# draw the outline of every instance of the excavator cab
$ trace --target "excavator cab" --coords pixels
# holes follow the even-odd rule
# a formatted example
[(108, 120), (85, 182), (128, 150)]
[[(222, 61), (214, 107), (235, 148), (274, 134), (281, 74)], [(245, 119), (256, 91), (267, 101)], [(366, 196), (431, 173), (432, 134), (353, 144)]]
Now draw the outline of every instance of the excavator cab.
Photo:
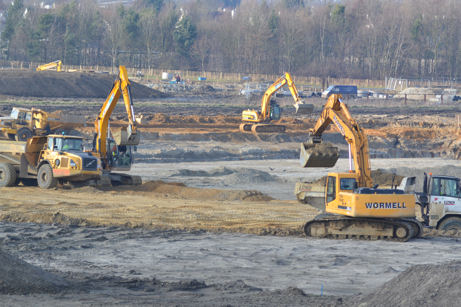
[(277, 104), (275, 100), (271, 100), (270, 105), (270, 119), (273, 120), (277, 121), (278, 120), (281, 118), (281, 111), (282, 113), (281, 107)]

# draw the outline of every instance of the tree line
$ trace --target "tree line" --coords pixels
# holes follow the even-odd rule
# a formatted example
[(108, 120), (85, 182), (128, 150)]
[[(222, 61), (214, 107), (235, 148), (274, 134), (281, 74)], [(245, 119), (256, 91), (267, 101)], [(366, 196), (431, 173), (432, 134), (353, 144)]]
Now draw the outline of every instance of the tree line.
[(47, 62), (60, 59), (67, 65), (115, 66), (121, 64), (131, 67), (250, 73), (277, 74), (285, 71), (304, 76), (380, 79), (387, 77), (425, 78), (429, 79), (442, 78), (459, 79), (461, 75), (461, 56), (459, 19), (461, 15), (461, 1), (455, 0), (277, 0), (267, 1), (245, 0), (136, 0), (129, 5), (111, 5), (103, 8), (94, 0), (64, 2), (51, 9), (43, 9), (21, 0), (14, 0), (3, 5), (5, 19), (1, 34), (2, 59), (35, 62)]

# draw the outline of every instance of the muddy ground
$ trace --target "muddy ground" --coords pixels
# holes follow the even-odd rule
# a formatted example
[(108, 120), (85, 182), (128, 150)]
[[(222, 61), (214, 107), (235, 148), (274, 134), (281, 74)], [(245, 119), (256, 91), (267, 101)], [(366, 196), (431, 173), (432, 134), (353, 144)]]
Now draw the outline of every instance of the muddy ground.
[[(239, 115), (244, 108), (258, 108), (259, 100), (249, 100), (238, 95), (238, 86), (215, 85), (170, 89), (168, 98), (135, 98), (135, 111), (139, 117), (142, 138), (131, 173), (142, 176), (144, 184), (136, 188), (125, 187), (108, 189), (59, 187), (55, 190), (43, 191), (28, 186), (0, 189), (0, 260), (0, 301), (7, 305), (92, 305), (97, 304), (214, 306), (218, 305), (363, 306), (399, 305), (412, 306), (456, 305), (459, 300), (459, 279), (461, 267), (457, 261), (460, 234), (425, 230), (422, 238), (406, 243), (341, 240), (336, 241), (307, 239), (302, 234), (302, 225), (318, 213), (315, 208), (296, 202), (293, 192), (296, 181), (315, 181), (330, 171), (348, 170), (347, 146), (341, 136), (331, 128), (324, 137), (341, 148), (341, 158), (334, 168), (309, 170), (301, 168), (298, 161), (299, 143), (305, 140), (325, 101), (317, 98), (306, 98), (306, 102), (315, 104), (315, 113), (302, 116), (294, 114), (291, 97), (277, 98), (285, 111), (281, 122), (287, 126), (287, 133), (276, 135), (243, 134), (238, 131)], [(393, 100), (363, 100), (347, 101), (352, 113), (369, 135), (372, 168), (401, 175), (421, 175), (424, 171), (436, 174), (461, 175), (460, 151), (461, 139), (457, 122), (461, 109), (459, 104), (434, 104)], [(47, 97), (36, 95), (4, 96), (0, 101), (0, 115), (7, 115), (13, 106), (38, 107), (47, 111), (64, 110), (86, 117), (88, 125), (78, 130), (90, 139), (92, 124), (103, 101), (83, 92), (76, 98)], [(121, 103), (113, 115), (113, 126), (125, 124), (124, 108)]]

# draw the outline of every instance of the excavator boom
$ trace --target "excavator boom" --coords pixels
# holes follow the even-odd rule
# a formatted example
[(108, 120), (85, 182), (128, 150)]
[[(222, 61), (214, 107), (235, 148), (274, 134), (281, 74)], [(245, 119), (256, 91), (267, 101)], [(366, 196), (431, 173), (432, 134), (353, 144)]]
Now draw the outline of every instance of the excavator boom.
[(98, 153), (103, 161), (104, 167), (106, 170), (110, 170), (111, 166), (110, 160), (111, 158), (110, 153), (114, 154), (113, 148), (108, 148), (110, 141), (110, 130), (109, 126), (110, 122), (110, 117), (121, 95), (122, 96), (125, 104), (126, 111), (128, 115), (128, 127), (124, 127), (117, 129), (112, 129), (112, 134), (113, 140), (118, 147), (122, 147), (125, 151), (127, 146), (133, 146), (138, 145), (140, 141), (140, 137), (137, 131), (136, 123), (134, 115), (132, 98), (131, 97), (130, 82), (128, 78), (127, 69), (121, 65), (118, 77), (115, 81), (112, 88), (101, 109), (97, 119), (95, 121), (95, 138), (94, 151)]
[(42, 71), (47, 70), (56, 69), (57, 72), (60, 72), (62, 69), (62, 62), (61, 60), (57, 60), (46, 64), (41, 65), (36, 68), (36, 71)]
[(321, 114), (314, 127), (310, 131), (312, 142), (304, 143), (301, 146), (301, 162), (303, 167), (330, 167), (334, 166), (339, 157), (339, 151), (332, 146), (327, 144), (320, 144), (322, 135), (331, 123), (333, 123), (349, 145), (354, 162), (355, 170), (359, 179), (358, 183), (360, 187), (371, 187), (372, 183), (369, 159), (368, 141), (366, 136), (357, 122), (351, 115), (347, 106), (340, 100), (341, 95), (334, 94), (330, 96)]

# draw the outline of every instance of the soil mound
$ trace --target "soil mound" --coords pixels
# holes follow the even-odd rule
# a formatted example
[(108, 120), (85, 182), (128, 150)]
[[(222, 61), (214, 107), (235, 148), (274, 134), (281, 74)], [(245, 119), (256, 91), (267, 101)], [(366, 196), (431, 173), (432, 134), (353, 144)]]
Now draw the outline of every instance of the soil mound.
[(362, 297), (356, 305), (365, 306), (455, 306), (461, 304), (461, 261), (447, 263), (438, 265), (417, 265), (412, 267), (386, 283), (373, 293)]
[(240, 201), (244, 200), (251, 201), (266, 201), (274, 199), (258, 191), (244, 190), (229, 190), (209, 189), (193, 188), (185, 186), (183, 183), (156, 181), (148, 181), (139, 186), (133, 187), (124, 187), (121, 189), (126, 193), (147, 192), (160, 194), (167, 197), (186, 199), (213, 200), (224, 201)]
[[(0, 77), (0, 94), (11, 96), (34, 97), (69, 98), (106, 98), (111, 89), (116, 76), (108, 74), (95, 73), (65, 72), (61, 72), (45, 71), (41, 72), (29, 71), (3, 71)], [(165, 94), (134, 82), (131, 82), (131, 87), (133, 98), (140, 99), (164, 97)]]
[(0, 293), (5, 294), (18, 294), (41, 293), (56, 293), (68, 287), (68, 284), (61, 278), (32, 265), (3, 251), (0, 251)]
[(193, 177), (223, 177), (219, 180), (224, 184), (229, 185), (233, 185), (255, 183), (262, 183), (276, 181), (280, 181), (279, 177), (272, 175), (267, 172), (254, 169), (232, 169), (224, 167), (220, 167), (212, 170), (208, 172), (206, 171), (198, 170), (180, 169), (177, 173), (172, 175), (172, 177), (178, 176)]
[(225, 167), (221, 167), (212, 170), (208, 172), (207, 171), (199, 170), (180, 169), (177, 173), (172, 175), (172, 177), (176, 176), (195, 177), (213, 177), (224, 176), (232, 174), (236, 171), (233, 170)]
[[(400, 183), (403, 178), (403, 176), (398, 175), (394, 172), (381, 169), (376, 169), (378, 170), (373, 170), (371, 171), (371, 175), (373, 182), (373, 184), (377, 184), (380, 186), (387, 186), (396, 185), (400, 184)], [(326, 176), (323, 177), (312, 183), (316, 184), (320, 184), (323, 185), (326, 181)], [(400, 170), (399, 173), (401, 173)]]

